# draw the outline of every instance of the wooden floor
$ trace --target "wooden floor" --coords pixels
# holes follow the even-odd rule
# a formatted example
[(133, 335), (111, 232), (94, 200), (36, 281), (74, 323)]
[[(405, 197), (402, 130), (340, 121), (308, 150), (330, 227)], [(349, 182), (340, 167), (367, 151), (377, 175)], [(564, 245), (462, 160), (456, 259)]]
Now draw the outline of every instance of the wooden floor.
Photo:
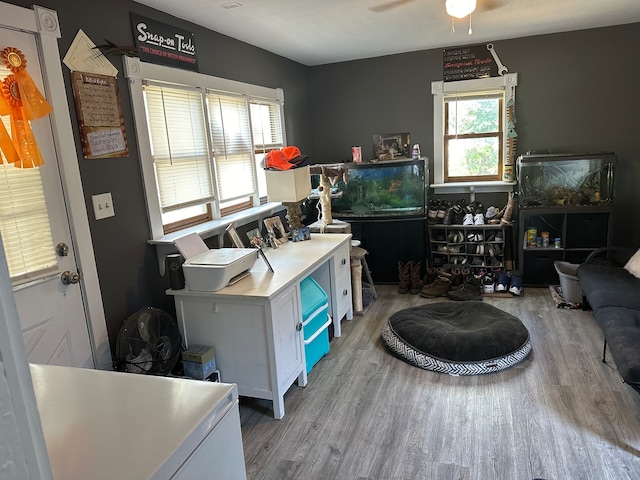
[(602, 334), (589, 311), (556, 309), (548, 289), (527, 288), (522, 298), (488, 298), (487, 302), (519, 317), (529, 330), (533, 347), (531, 357), (509, 370), (480, 376), (456, 377), (415, 368), (388, 353), (380, 339), (380, 330), (389, 315), (400, 309), (432, 301), (416, 295), (398, 295), (396, 286), (379, 286), (379, 297), (364, 315), (343, 323), (342, 337), (332, 339), (330, 352), (311, 370), (306, 388), (293, 385), (285, 397), (285, 418), (273, 420), (270, 401), (242, 399), (240, 413), (248, 479), (359, 480), (367, 479), (488, 480), (640, 480), (640, 396), (621, 381), (611, 359), (606, 365), (601, 362)]

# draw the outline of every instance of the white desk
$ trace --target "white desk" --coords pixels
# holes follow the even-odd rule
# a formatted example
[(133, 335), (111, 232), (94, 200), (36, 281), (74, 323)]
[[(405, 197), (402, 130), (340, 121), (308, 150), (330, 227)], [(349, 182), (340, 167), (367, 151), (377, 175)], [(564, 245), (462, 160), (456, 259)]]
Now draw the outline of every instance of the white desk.
[(47, 365), (31, 365), (31, 374), (45, 440), (54, 477), (58, 479), (213, 479), (246, 480), (236, 386), (232, 385), (183, 379)]
[(217, 364), (224, 382), (237, 383), (239, 395), (273, 400), (274, 418), (282, 418), (284, 414), (284, 394), (297, 378), (299, 386), (305, 386), (307, 381), (304, 352), (301, 311), (300, 282), (310, 275), (320, 284), (329, 297), (329, 305), (334, 324), (334, 336), (339, 337), (341, 333), (340, 322), (344, 316), (350, 321), (353, 317), (350, 270), (350, 234), (313, 234), (310, 240), (295, 243), (288, 242), (276, 249), (265, 249), (265, 254), (276, 272), (270, 273), (260, 257), (247, 277), (216, 292), (196, 292), (187, 290), (167, 290), (175, 299), (179, 327), (186, 345), (200, 344), (214, 347)]

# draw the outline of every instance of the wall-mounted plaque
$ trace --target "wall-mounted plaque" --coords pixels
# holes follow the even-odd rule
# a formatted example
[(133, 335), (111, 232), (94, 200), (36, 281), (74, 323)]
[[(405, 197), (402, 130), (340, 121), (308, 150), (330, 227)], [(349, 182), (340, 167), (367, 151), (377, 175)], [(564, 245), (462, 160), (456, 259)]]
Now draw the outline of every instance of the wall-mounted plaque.
[(109, 76), (76, 72), (71, 73), (74, 97), (80, 130), (83, 153), (84, 157), (90, 159), (128, 156), (126, 137), (116, 78)]
[(443, 80), (446, 82), (451, 81), (466, 80), (498, 76), (498, 72), (496, 64), (489, 49), (486, 44), (476, 45), (452, 48), (443, 50)]
[(197, 55), (194, 33), (144, 17), (130, 13), (135, 43), (139, 58), (143, 61), (191, 70), (198, 71)]

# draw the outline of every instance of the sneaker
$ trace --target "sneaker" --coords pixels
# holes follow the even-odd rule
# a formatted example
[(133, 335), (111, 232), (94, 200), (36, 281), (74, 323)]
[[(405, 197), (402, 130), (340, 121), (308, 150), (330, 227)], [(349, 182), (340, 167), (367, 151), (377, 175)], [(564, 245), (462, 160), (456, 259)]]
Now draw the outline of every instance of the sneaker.
[(497, 284), (495, 288), (495, 292), (507, 292), (509, 288), (510, 284), (510, 278), (508, 272), (504, 271), (502, 271), (498, 273), (498, 277)]
[(463, 220), (463, 225), (473, 225), (474, 223), (474, 215), (471, 213), (466, 213)]
[(513, 296), (521, 296), (523, 292), (523, 288), (522, 279), (518, 272), (512, 272), (510, 286), (508, 290)]
[(442, 200), (440, 200), (438, 208), (436, 214), (436, 223), (438, 224), (442, 224), (446, 215), (446, 213), (449, 207), (449, 202)]
[(498, 214), (499, 210), (497, 209), (492, 205), (487, 208), (485, 215), (486, 220), (489, 220), (496, 216)]
[(439, 201), (435, 200), (430, 200), (429, 202), (427, 219), (427, 223), (430, 224), (436, 224), (437, 222), (437, 215), (439, 207)]
[(477, 225), (481, 225), (485, 224), (484, 215), (481, 213), (476, 213), (474, 217), (474, 224)]
[(487, 274), (483, 279), (483, 293), (494, 293), (495, 291), (495, 280), (492, 275)]

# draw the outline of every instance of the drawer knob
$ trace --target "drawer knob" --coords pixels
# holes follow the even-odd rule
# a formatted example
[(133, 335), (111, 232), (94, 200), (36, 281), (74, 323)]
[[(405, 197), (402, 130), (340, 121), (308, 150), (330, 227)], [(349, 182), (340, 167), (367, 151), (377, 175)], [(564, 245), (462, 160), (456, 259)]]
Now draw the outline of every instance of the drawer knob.
[(346, 289), (343, 290), (343, 295), (346, 296), (348, 295), (348, 290)]
[(300, 322), (296, 324), (296, 331), (298, 331), (298, 332), (302, 330), (302, 322), (301, 324)]
[(343, 265), (346, 265), (346, 260), (344, 257), (341, 261), (342, 266)]

